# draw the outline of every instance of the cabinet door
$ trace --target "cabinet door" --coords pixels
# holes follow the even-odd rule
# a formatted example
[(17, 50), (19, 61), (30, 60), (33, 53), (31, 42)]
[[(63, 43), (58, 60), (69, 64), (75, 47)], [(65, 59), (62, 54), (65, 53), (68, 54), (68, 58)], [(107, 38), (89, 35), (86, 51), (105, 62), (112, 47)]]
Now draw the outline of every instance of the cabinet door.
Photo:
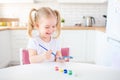
[(12, 50), (11, 48), (12, 56), (12, 64), (14, 65), (15, 64), (19, 64), (20, 57), (19, 56), (19, 52), (20, 48), (26, 48), (28, 40), (27, 31), (25, 30), (11, 30), (11, 44)]
[(106, 52), (107, 46), (107, 42), (106, 33), (98, 31), (96, 31), (96, 45), (95, 50), (96, 50), (95, 54), (96, 52), (95, 57), (95, 63), (99, 65), (103, 65), (104, 63), (106, 54), (110, 54)]
[(85, 56), (86, 54), (85, 58), (86, 62), (94, 63), (95, 61), (95, 48), (96, 40), (95, 36), (96, 38), (96, 34), (95, 30), (86, 30), (86, 42), (85, 43), (86, 47)]
[(61, 37), (61, 43), (62, 47), (69, 47), (70, 49), (70, 55), (74, 57), (71, 61), (80, 62), (91, 62), (89, 63), (93, 62), (92, 63), (94, 62), (95, 48), (95, 31), (89, 30), (65, 30), (64, 32), (64, 29), (61, 33), (60, 39)]
[(86, 39), (85, 38), (86, 33), (85, 32), (81, 30), (82, 31), (76, 30), (63, 30), (61, 33), (60, 39), (61, 43), (61, 47), (69, 47), (70, 49), (70, 55), (74, 57), (75, 58), (71, 59), (71, 61), (80, 62), (84, 62), (85, 60), (85, 53), (84, 55), (85, 51), (85, 44), (84, 44)]
[(4, 30), (6, 31), (0, 31), (0, 68), (7, 66), (11, 60), (11, 51), (10, 46), (11, 48), (10, 43), (10, 39), (9, 34), (10, 34), (8, 30)]
[(33, 0), (0, 0), (0, 3), (33, 3)]
[[(20, 54), (19, 56), (20, 52), (20, 48), (27, 48), (28, 39), (29, 39), (27, 32), (27, 30), (11, 30), (11, 36), (10, 34), (11, 38), (10, 36), (11, 42), (11, 48), (12, 58), (11, 62), (13, 62), (10, 64), (15, 65), (16, 65), (20, 63)], [(35, 29), (33, 32), (33, 36), (37, 34), (37, 32)]]
[(58, 0), (59, 3), (103, 3), (107, 2), (107, 0)]

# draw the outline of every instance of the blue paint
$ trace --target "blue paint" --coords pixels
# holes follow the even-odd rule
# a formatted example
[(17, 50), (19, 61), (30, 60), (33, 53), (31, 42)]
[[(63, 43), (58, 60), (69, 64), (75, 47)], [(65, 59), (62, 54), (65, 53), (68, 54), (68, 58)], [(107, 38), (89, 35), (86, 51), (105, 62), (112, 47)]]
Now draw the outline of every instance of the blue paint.
[(67, 74), (67, 69), (64, 69), (64, 73)]
[(72, 59), (74, 58), (71, 56), (63, 56), (63, 58), (67, 58)]

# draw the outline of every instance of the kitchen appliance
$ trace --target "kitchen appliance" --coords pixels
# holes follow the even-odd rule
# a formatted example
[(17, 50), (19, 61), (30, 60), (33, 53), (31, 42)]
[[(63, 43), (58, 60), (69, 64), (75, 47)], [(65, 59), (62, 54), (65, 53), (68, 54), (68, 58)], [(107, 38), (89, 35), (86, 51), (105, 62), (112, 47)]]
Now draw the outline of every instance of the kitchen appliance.
[(83, 19), (85, 19), (85, 26), (88, 27), (92, 27), (93, 25), (94, 23), (95, 25), (95, 18), (91, 16), (83, 16)]
[(120, 19), (120, 1), (118, 0), (109, 0), (108, 3), (108, 9), (107, 24), (106, 31), (108, 44), (109, 46), (108, 47), (109, 55), (111, 55), (111, 65), (116, 68), (119, 68), (120, 70), (120, 21), (119, 23)]

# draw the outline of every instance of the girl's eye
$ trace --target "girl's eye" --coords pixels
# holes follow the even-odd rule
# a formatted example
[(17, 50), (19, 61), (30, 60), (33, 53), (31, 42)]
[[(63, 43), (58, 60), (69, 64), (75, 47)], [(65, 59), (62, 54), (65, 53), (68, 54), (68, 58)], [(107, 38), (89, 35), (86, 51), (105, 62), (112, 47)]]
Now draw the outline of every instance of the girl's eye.
[[(44, 28), (49, 29), (50, 27), (49, 25)], [(55, 28), (57, 26), (51, 26), (51, 27), (52, 28)]]

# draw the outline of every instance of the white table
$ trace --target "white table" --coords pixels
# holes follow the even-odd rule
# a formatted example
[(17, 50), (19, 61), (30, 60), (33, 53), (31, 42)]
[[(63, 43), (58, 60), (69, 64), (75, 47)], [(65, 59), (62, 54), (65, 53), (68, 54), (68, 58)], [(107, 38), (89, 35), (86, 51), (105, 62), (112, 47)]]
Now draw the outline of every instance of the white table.
[[(32, 64), (27, 65), (23, 65), (17, 66), (1, 69), (0, 70), (0, 80), (120, 80), (120, 70), (109, 68), (111, 67), (98, 66), (98, 65), (83, 63), (75, 63), (71, 62), (61, 63), (50, 62), (48, 63)], [(56, 72), (55, 67), (56, 65), (59, 69), (63, 70), (62, 69), (72, 70), (72, 75), (66, 74), (63, 72), (57, 71)]]

